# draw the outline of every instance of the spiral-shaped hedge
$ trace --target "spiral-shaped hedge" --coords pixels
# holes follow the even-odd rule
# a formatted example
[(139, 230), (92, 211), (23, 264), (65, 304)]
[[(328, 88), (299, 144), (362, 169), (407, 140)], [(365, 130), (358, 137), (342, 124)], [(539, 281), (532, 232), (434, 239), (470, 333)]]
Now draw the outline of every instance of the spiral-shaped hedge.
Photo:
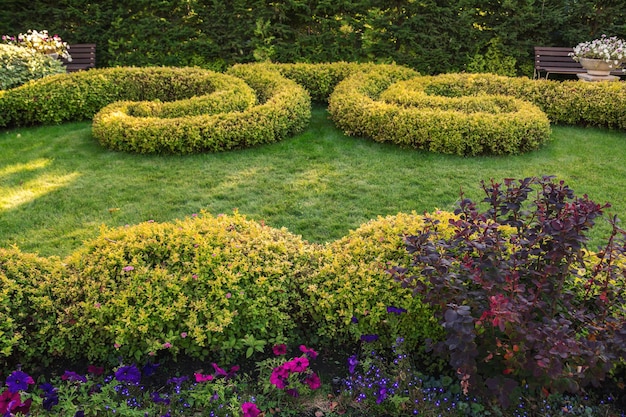
[(328, 102), (332, 119), (345, 133), (436, 152), (466, 155), (519, 153), (535, 149), (550, 138), (549, 122), (626, 129), (626, 83), (606, 83), (562, 82), (505, 77), (486, 74), (450, 74), (424, 78), (411, 69), (395, 65), (361, 64), (340, 62), (329, 64), (249, 64), (233, 66), (225, 74), (194, 68), (119, 68), (94, 70), (48, 77), (11, 90), (0, 91), (0, 126), (8, 127), (94, 118), (93, 134), (105, 146), (115, 150), (145, 153), (189, 153), (222, 151), (279, 141), (304, 129), (310, 117), (310, 99)]
[(550, 124), (547, 115), (535, 105), (509, 96), (481, 94), (463, 97), (464, 91), (455, 92), (452, 97), (437, 94), (437, 90), (428, 88), (447, 84), (446, 80), (438, 77), (415, 77), (408, 80), (395, 81), (392, 77), (381, 77), (378, 72), (365, 72), (354, 75), (337, 86), (329, 101), (329, 110), (336, 124), (348, 134), (370, 137), (377, 141), (386, 142), (442, 153), (465, 155), (496, 154), (513, 154), (533, 150), (550, 138)]

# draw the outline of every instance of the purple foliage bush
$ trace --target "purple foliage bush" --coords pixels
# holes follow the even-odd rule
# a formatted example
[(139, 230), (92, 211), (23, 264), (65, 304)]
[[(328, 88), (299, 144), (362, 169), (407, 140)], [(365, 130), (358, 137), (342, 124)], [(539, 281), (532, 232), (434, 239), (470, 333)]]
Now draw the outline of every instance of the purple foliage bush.
[(416, 295), (436, 309), (438, 318), (445, 329), (444, 340), (432, 343), (431, 348), (446, 359), (457, 374), (465, 391), (490, 396), (506, 408), (526, 387), (538, 394), (577, 393), (589, 385), (598, 385), (626, 353), (626, 261), (626, 233), (616, 226), (617, 218), (611, 219), (612, 231), (605, 246), (595, 253), (587, 252), (588, 232), (609, 205), (596, 204), (586, 196), (576, 197), (572, 189), (551, 177), (482, 182), (487, 208), (481, 211), (475, 203), (462, 197), (455, 219), (449, 221), (455, 233), (443, 235), (438, 221), (432, 218), (419, 233), (405, 238), (405, 245), (412, 258), (410, 265), (393, 267), (390, 272), (403, 286), (413, 288)]

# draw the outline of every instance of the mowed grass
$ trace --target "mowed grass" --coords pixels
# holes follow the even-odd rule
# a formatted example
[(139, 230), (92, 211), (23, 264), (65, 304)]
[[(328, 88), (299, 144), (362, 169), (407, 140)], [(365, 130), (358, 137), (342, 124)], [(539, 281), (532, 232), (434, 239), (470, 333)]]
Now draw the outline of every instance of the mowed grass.
[[(565, 181), (579, 195), (587, 194), (598, 203), (610, 202), (612, 206), (607, 212), (626, 219), (626, 132), (566, 126), (553, 126), (552, 141), (537, 151), (517, 156), (472, 158), (433, 154), (346, 136), (332, 124), (324, 107), (319, 106), (314, 109), (310, 127), (302, 134), (279, 143), (233, 152), (187, 156), (147, 156), (117, 153), (102, 148), (91, 136), (91, 123), (85, 122), (51, 126), (5, 130), (0, 132), (0, 247), (16, 245), (26, 252), (64, 256), (81, 246), (84, 240), (97, 236), (102, 225), (114, 227), (151, 220), (162, 222), (186, 217), (204, 210), (213, 214), (230, 213), (235, 209), (251, 218), (275, 227), (284, 227), (312, 242), (326, 242), (340, 238), (363, 223), (378, 216), (414, 211), (420, 213), (438, 209), (453, 210), (462, 190), (474, 200), (483, 198), (480, 180), (553, 175)], [(601, 220), (592, 234), (592, 250), (610, 231), (607, 221)]]

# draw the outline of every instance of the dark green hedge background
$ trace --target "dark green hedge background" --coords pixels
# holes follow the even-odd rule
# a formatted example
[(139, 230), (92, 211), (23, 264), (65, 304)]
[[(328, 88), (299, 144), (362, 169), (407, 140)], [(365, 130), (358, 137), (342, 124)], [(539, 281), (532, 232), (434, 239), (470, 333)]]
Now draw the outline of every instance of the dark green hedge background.
[(270, 59), (276, 62), (311, 62), (354, 61), (395, 62), (428, 74), (458, 71), (487, 71), (510, 75), (532, 75), (534, 45), (553, 46), (572, 46), (604, 34), (626, 37), (626, 11), (621, 0), (608, 1), (578, 0), (462, 0), (452, 1), (430, 0), (361, 0), (351, 1), (329, 0), (44, 0), (3, 0), (0, 9), (0, 34), (16, 35), (29, 29), (46, 29), (71, 43), (97, 43), (97, 66), (102, 67), (121, 65), (145, 66), (152, 65), (186, 66), (191, 65), (214, 69), (222, 69), (235, 63)]

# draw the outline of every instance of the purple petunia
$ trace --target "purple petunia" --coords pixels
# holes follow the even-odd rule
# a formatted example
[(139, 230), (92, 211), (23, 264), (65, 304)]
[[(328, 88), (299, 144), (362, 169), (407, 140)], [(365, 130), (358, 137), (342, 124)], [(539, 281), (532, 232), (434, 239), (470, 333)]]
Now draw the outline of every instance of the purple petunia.
[(183, 376), (181, 377), (173, 377), (167, 380), (168, 385), (169, 384), (173, 384), (177, 386), (179, 386), (189, 378), (187, 376)]
[(376, 341), (380, 338), (379, 337), (377, 334), (364, 334), (366, 335), (361, 335), (360, 339), (364, 342), (369, 343)]
[(348, 360), (349, 373), (352, 374), (355, 372), (356, 367), (359, 363), (358, 359), (356, 354), (349, 357)]
[(246, 402), (241, 405), (243, 416), (244, 417), (257, 417), (260, 413), (260, 411), (256, 405), (256, 404), (250, 402)]
[(287, 352), (287, 348), (285, 344), (278, 344), (273, 346), (273, 351), (274, 355), (278, 356), (285, 355)]
[(129, 382), (135, 384), (139, 384), (141, 377), (141, 373), (137, 367), (133, 364), (134, 365), (120, 367), (115, 373), (115, 377), (118, 381), (123, 382)]
[(16, 370), (10, 375), (6, 379), (6, 384), (8, 387), (9, 392), (14, 393), (21, 391), (25, 391), (28, 389), (28, 385), (34, 384), (33, 378), (24, 372), (20, 370)]
[(383, 402), (387, 397), (387, 389), (383, 387), (381, 387), (378, 391), (376, 395), (376, 403), (379, 404)]
[(157, 392), (152, 392), (151, 397), (152, 401), (155, 403), (162, 403), (166, 405), (169, 405), (170, 403), (170, 399), (168, 398), (161, 397), (159, 393)]
[(387, 308), (387, 312), (390, 313), (400, 314), (408, 312), (407, 311), (407, 310), (403, 308), (392, 306), (388, 306)]
[(62, 376), (60, 378), (64, 381), (87, 383), (87, 378), (75, 372), (66, 370)]
[(156, 371), (160, 364), (146, 363), (143, 367), (141, 372), (144, 376), (149, 377), (153, 375)]

